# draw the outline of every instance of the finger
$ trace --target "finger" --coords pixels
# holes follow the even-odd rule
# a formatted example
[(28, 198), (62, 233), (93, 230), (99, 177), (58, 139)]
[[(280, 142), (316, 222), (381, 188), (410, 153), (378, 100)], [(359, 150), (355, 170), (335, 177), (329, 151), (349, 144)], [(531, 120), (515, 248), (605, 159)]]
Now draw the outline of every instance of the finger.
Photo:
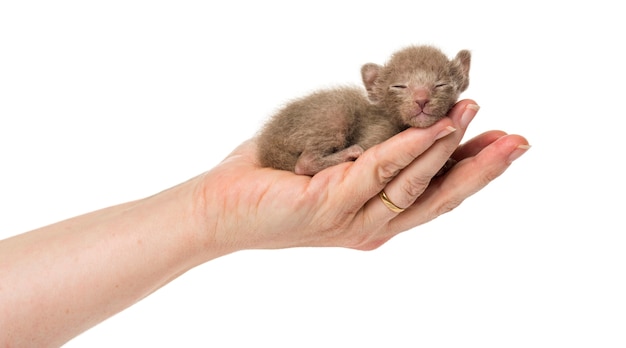
[(451, 157), (458, 161), (468, 157), (474, 156), (487, 146), (503, 136), (507, 135), (505, 132), (497, 130), (492, 130), (481, 134), (467, 141), (459, 146), (454, 152)]
[[(393, 181), (389, 182), (384, 189), (386, 197), (381, 197), (385, 207), (390, 209), (385, 210), (378, 208), (382, 217), (382, 213), (391, 218), (393, 214), (401, 212), (401, 209), (394, 209), (395, 207), (404, 208), (409, 207), (422, 193), (428, 186), (432, 178), (442, 167), (453, 152), (457, 147), (462, 138), (469, 121), (473, 118), (478, 110), (477, 106), (474, 101), (466, 100), (458, 103), (452, 110), (449, 115), (455, 126), (460, 128), (450, 135), (439, 140), (433, 145), (421, 154), (419, 158), (411, 163), (402, 170)], [(371, 202), (379, 207), (378, 202)]]
[(360, 208), (372, 197), (380, 192), (389, 181), (393, 178), (404, 168), (422, 154), (439, 139), (455, 131), (451, 126), (452, 122), (449, 118), (445, 118), (430, 127), (426, 128), (410, 128), (367, 150), (353, 163), (349, 166), (343, 179), (346, 190), (354, 194), (354, 206)]
[(469, 157), (461, 161), (444, 176), (433, 182), (408, 210), (399, 215), (389, 223), (390, 229), (399, 232), (403, 231), (428, 221), (455, 208), (467, 198), (483, 188), (493, 180), (501, 175), (515, 159), (525, 152), (529, 147), (527, 140), (523, 137), (518, 135), (505, 135), (492, 142), (473, 157)]

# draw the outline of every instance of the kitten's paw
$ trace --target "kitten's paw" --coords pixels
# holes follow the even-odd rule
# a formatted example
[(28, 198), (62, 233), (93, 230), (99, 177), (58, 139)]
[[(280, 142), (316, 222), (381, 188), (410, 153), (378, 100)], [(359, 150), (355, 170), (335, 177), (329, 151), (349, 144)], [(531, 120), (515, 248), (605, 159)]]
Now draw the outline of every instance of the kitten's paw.
[(353, 145), (338, 153), (339, 155), (340, 153), (342, 158), (341, 162), (355, 161), (355, 160), (363, 154), (364, 150), (360, 145)]
[(311, 176), (324, 169), (344, 162), (354, 161), (363, 154), (364, 150), (360, 145), (354, 145), (326, 156), (320, 156), (319, 154), (311, 153), (303, 153), (297, 161), (295, 166), (294, 173), (301, 175), (307, 175)]

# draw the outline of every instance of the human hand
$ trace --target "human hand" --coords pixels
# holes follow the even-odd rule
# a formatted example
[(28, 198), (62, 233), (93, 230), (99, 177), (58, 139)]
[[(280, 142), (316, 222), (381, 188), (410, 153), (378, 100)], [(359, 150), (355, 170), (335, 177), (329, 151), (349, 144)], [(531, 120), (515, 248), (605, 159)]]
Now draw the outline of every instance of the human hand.
[[(216, 167), (200, 177), (199, 210), (204, 212), (205, 231), (212, 247), (219, 246), (229, 251), (265, 248), (281, 248), (303, 246), (337, 246), (365, 250), (375, 249), (397, 234), (429, 221), (451, 210), (504, 172), (513, 161), (528, 149), (526, 138), (497, 131), (486, 132), (459, 146), (465, 130), (478, 109), (473, 101), (465, 100), (456, 104), (448, 117), (427, 128), (411, 128), (368, 150), (355, 161), (343, 163), (326, 169), (311, 177), (259, 166), (256, 157), (256, 144), (254, 139), (245, 142)], [(407, 209), (398, 214), (385, 206), (378, 195), (383, 190), (396, 206)], [(459, 162), (443, 176), (432, 179), (450, 156)]]
[[(377, 248), (397, 234), (431, 220), (452, 209), (504, 172), (511, 162), (529, 147), (523, 137), (496, 131), (487, 132), (459, 146), (463, 133), (478, 109), (470, 100), (458, 102), (448, 116), (429, 128), (411, 128), (365, 151), (357, 160), (330, 167), (311, 177), (258, 166), (255, 139), (245, 142), (213, 169), (184, 183), (147, 198), (116, 205), (72, 218), (4, 240), (0, 244), (0, 252), (4, 257), (0, 265), (3, 281), (13, 285), (5, 290), (0, 305), (9, 316), (0, 318), (4, 334), (0, 339), (17, 345), (61, 345), (85, 330), (138, 301), (186, 271), (209, 260), (243, 249), (280, 248), (303, 246), (335, 246), (366, 250)], [(434, 177), (450, 156), (459, 162), (445, 174)], [(383, 190), (393, 204), (390, 210), (378, 195)]]

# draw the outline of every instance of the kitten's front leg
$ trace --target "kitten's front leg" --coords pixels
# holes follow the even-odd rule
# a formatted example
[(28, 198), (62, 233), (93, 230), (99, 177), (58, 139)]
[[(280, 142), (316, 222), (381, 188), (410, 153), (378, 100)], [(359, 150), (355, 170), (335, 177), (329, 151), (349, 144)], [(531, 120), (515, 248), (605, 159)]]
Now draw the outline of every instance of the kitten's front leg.
[(356, 160), (365, 150), (360, 146), (355, 144), (349, 147), (329, 155), (325, 155), (315, 152), (305, 151), (301, 154), (296, 163), (294, 173), (301, 175), (309, 175), (311, 176), (328, 167), (341, 163)]

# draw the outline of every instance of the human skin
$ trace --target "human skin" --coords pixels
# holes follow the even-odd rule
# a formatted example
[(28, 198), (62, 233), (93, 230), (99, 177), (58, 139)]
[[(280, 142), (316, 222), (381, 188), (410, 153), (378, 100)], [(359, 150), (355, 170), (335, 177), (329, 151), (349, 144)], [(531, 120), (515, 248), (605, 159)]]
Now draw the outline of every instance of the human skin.
[[(176, 186), (149, 197), (99, 210), (0, 241), (0, 346), (60, 346), (82, 332), (130, 306), (194, 267), (229, 253), (249, 249), (273, 249), (308, 246), (329, 246), (368, 250), (376, 249), (397, 234), (427, 222), (452, 209), (504, 172), (514, 160), (529, 148), (525, 137), (490, 130), (459, 146), (466, 128), (478, 109), (474, 101), (464, 100), (456, 104), (448, 117), (427, 128), (411, 128), (366, 151), (354, 162), (347, 162), (325, 169), (312, 177), (260, 167), (256, 159), (256, 144), (254, 139), (244, 142), (220, 163), (209, 171)], [(377, 196), (382, 189), (396, 205), (407, 209), (400, 213), (391, 212)], [(443, 176), (431, 179), (451, 155), (460, 162)]]

